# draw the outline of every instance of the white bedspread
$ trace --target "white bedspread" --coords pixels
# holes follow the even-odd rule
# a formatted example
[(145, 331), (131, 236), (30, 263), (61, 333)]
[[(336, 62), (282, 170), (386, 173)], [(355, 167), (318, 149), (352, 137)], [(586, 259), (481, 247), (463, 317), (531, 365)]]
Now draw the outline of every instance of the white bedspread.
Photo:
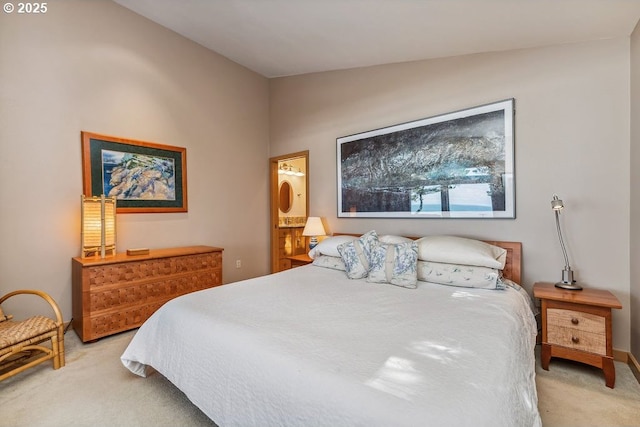
[(311, 265), (190, 294), (168, 302), (139, 329), (121, 358), (126, 368), (144, 377), (146, 365), (153, 367), (183, 391), (189, 399), (221, 427), (232, 426), (530, 426), (541, 426), (537, 405), (534, 363), (536, 324), (526, 296), (511, 288), (500, 290), (466, 289), (420, 282), (416, 290), (346, 278), (345, 273)]

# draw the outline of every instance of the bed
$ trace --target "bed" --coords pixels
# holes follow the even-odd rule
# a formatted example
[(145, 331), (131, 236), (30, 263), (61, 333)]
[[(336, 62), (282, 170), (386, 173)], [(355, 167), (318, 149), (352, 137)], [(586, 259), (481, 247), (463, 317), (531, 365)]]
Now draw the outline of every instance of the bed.
[(221, 427), (234, 426), (541, 426), (535, 385), (534, 350), (537, 329), (529, 295), (515, 283), (520, 280), (520, 243), (491, 242), (491, 247), (506, 247), (499, 288), (491, 289), (418, 281), (414, 288), (349, 278), (342, 268), (317, 262), (334, 256), (316, 253), (313, 264), (193, 293), (169, 301), (141, 326), (120, 359), (132, 373), (145, 377), (152, 367), (176, 385), (192, 402)]

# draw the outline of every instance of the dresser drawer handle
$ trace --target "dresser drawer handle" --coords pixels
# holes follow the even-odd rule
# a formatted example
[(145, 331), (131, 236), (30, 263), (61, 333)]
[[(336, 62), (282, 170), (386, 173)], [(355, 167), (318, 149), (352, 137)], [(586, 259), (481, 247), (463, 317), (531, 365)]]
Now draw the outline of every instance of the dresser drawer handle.
[(578, 344), (579, 342), (579, 338), (574, 336), (572, 336), (571, 340), (574, 344)]
[(571, 323), (574, 325), (578, 325), (579, 323), (579, 319), (578, 319), (574, 317), (574, 318), (571, 319)]

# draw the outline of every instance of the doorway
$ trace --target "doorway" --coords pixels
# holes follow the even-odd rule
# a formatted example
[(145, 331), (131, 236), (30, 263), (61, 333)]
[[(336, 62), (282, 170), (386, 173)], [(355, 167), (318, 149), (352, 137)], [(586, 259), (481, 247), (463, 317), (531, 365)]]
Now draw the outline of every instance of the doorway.
[(306, 253), (307, 249), (306, 239), (302, 234), (307, 218), (309, 206), (309, 164), (308, 160), (309, 154), (308, 150), (270, 158), (270, 201), (271, 251), (271, 272), (273, 273), (291, 268), (291, 261), (288, 257)]

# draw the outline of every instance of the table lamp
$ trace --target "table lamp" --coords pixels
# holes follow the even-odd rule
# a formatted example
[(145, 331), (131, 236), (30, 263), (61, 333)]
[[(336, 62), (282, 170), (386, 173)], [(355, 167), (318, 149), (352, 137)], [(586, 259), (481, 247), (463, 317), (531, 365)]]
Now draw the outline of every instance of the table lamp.
[(582, 286), (578, 285), (573, 277), (573, 272), (570, 266), (565, 246), (563, 240), (559, 218), (560, 212), (564, 207), (563, 202), (557, 195), (554, 195), (551, 204), (552, 210), (554, 211), (558, 235), (565, 262), (565, 266), (562, 272), (562, 280), (555, 284), (556, 287), (569, 290), (581, 290)]
[(320, 217), (308, 217), (302, 235), (305, 236), (310, 236), (309, 249), (313, 249), (318, 243), (317, 236), (325, 236), (325, 231)]
[(105, 258), (106, 254), (114, 255), (116, 250), (116, 197), (106, 197), (103, 195), (99, 197), (86, 197), (82, 194), (81, 205), (81, 235), (82, 257), (86, 257), (99, 254), (101, 258)]

